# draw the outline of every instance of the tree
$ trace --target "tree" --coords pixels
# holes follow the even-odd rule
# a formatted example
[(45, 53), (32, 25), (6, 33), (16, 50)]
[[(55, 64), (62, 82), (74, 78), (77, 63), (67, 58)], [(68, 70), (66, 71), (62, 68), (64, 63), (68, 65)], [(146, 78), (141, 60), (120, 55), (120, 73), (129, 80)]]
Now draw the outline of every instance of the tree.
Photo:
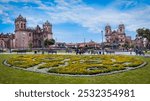
[(44, 42), (44, 47), (48, 47), (49, 43), (49, 40), (47, 38)]
[(54, 45), (55, 44), (55, 40), (54, 39), (50, 39), (49, 41), (49, 45)]
[(150, 29), (144, 28), (140, 28), (135, 31), (139, 34), (137, 35), (140, 36), (144, 38), (148, 38), (147, 39), (150, 43)]
[(53, 39), (46, 39), (44, 42), (44, 46), (47, 47), (50, 45), (54, 45), (55, 44), (55, 40)]
[(140, 28), (135, 31), (139, 34), (137, 35), (143, 37), (141, 38), (146, 38), (147, 39), (149, 44), (146, 46), (149, 47), (150, 45), (150, 29), (146, 28)]

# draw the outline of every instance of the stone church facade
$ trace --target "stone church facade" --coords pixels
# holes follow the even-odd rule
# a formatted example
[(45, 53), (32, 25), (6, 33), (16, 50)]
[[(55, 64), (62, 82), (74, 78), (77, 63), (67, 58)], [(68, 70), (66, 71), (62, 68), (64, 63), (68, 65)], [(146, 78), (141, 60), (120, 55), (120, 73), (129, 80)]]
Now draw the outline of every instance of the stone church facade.
[(113, 30), (113, 32), (110, 25), (108, 25), (105, 27), (105, 31), (106, 43), (110, 45), (116, 45), (123, 46), (126, 42), (130, 44), (131, 43), (132, 43), (131, 37), (130, 36), (126, 36), (125, 29), (125, 25), (123, 24), (121, 24), (119, 25), (117, 30)]
[(8, 34), (1, 33), (0, 36), (0, 50), (6, 49), (6, 48), (10, 49), (11, 48), (15, 48), (15, 35), (12, 33), (6, 33)]
[(34, 28), (28, 28), (26, 25), (27, 22), (25, 17), (24, 19), (20, 14), (15, 20), (15, 48), (29, 48), (29, 45), (32, 45), (33, 48), (41, 48), (43, 45), (44, 40), (47, 39), (52, 39), (52, 24), (51, 24), (47, 21), (43, 24), (43, 28), (39, 28), (41, 27), (38, 25)]
[(52, 29), (52, 24), (51, 24), (47, 21), (43, 24), (42, 29), (38, 24), (35, 28), (31, 28), (27, 27), (27, 22), (26, 18), (25, 18), (20, 15), (15, 19), (15, 34), (10, 33), (6, 34), (1, 33), (0, 36), (0, 49), (8, 48), (25, 49), (26, 49), (30, 47), (35, 48), (42, 48), (44, 44), (44, 40), (47, 39), (52, 39), (52, 34), (53, 36)]

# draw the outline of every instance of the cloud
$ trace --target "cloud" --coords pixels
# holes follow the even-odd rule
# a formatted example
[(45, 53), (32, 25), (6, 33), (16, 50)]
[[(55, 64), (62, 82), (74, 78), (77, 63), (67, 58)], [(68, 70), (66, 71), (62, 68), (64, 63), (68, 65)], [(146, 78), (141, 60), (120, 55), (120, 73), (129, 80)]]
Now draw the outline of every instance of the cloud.
[(1, 0), (0, 2), (6, 3), (13, 2), (32, 2), (32, 0), (20, 0), (22, 1), (18, 0)]
[(3, 14), (3, 12), (0, 8), (0, 14)]
[[(3, 21), (6, 22), (12, 23), (12, 22), (16, 16), (16, 15), (20, 13), (28, 19), (30, 23), (28, 24), (31, 26), (35, 26), (35, 24), (40, 24), (45, 20), (50, 20), (53, 24), (70, 23), (74, 23), (86, 28), (92, 33), (98, 33), (102, 30), (104, 30), (104, 26), (108, 23), (113, 26), (111, 27), (117, 28), (114, 26), (118, 26), (118, 24), (123, 23), (126, 25), (126, 29), (129, 31), (135, 32), (136, 29), (140, 27), (148, 27), (149, 29), (150, 23), (150, 6), (146, 4), (139, 4), (139, 0), (117, 0), (110, 4), (105, 7), (94, 7), (84, 3), (82, 0), (52, 0), (45, 2), (44, 2), (40, 0), (22, 0), (21, 2), (28, 3), (32, 3), (38, 5), (37, 7), (33, 7), (26, 5), (25, 7), (19, 8), (15, 5), (10, 5), (9, 2), (15, 2), (17, 3), (21, 1), (18, 0), (1, 0), (0, 2), (6, 3), (2, 10), (0, 10), (0, 14), (3, 13)], [(122, 11), (122, 8), (119, 7), (124, 7)], [(10, 17), (6, 16), (9, 14)]]
[[(150, 25), (147, 21), (150, 20), (150, 17), (148, 16), (142, 16), (145, 15), (149, 14), (150, 10), (149, 8), (150, 6), (140, 8), (130, 9), (125, 10), (127, 11), (117, 10), (114, 6), (115, 3), (109, 5), (109, 7), (101, 9), (94, 8), (84, 4), (82, 1), (79, 1), (75, 3), (67, 2), (64, 0), (60, 0), (62, 1), (55, 0), (57, 1), (57, 5), (48, 9), (50, 10), (48, 11), (47, 12), (54, 23), (66, 23), (70, 22), (71, 23), (75, 23), (81, 25), (82, 27), (86, 27), (89, 31), (96, 33), (99, 33), (103, 28), (104, 30), (103, 25), (105, 25), (108, 23), (114, 26), (116, 26), (121, 23), (123, 23), (127, 26), (127, 30), (131, 31), (135, 31), (137, 28), (142, 27), (149, 27)], [(133, 1), (125, 0), (120, 3), (120, 2), (117, 4), (118, 6), (125, 5), (125, 8), (127, 8), (130, 6), (135, 6), (139, 3)], [(52, 12), (50, 11), (53, 10)]]
[(114, 2), (111, 4), (109, 5), (113, 7), (117, 7), (121, 8), (126, 9), (130, 8), (135, 7), (139, 4), (139, 1), (137, 0), (116, 0), (116, 2)]
[(9, 24), (7, 23), (13, 24), (15, 22), (13, 21), (8, 17), (7, 17), (3, 19), (3, 24)]
[[(56, 0), (55, 3), (58, 4), (52, 7), (45, 6), (45, 8), (45, 10), (50, 10), (46, 12), (50, 17), (53, 23), (57, 23), (55, 24), (62, 23), (75, 23), (81, 25), (83, 27), (85, 27), (92, 31), (97, 30), (96, 26), (94, 26), (99, 24), (99, 21), (98, 21), (94, 19), (98, 19), (96, 15), (97, 11), (98, 10), (96, 10), (91, 7), (86, 6), (88, 5), (82, 4), (84, 3), (80, 0), (71, 0), (68, 2), (67, 2), (64, 0)], [(40, 8), (44, 9), (44, 8), (40, 7)]]

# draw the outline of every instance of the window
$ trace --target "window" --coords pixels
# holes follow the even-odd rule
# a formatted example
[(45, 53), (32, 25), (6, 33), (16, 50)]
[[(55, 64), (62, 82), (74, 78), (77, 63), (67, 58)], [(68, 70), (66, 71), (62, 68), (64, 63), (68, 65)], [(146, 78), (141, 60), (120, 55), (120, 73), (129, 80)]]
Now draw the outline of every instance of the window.
[(121, 27), (120, 30), (121, 33), (123, 31)]
[(26, 25), (24, 23), (24, 28), (26, 28)]
[(21, 28), (23, 28), (23, 23), (21, 23)]
[(31, 37), (31, 33), (29, 33), (29, 37)]
[(107, 30), (107, 33), (109, 33), (109, 30)]

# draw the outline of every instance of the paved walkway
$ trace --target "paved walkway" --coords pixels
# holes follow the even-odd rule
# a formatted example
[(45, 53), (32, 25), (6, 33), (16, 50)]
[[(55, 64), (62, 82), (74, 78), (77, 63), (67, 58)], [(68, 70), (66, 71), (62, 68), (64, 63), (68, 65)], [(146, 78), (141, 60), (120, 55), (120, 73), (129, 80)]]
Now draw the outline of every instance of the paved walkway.
[[(134, 55), (132, 56), (136, 55), (135, 52), (116, 52), (111, 54), (120, 55)], [(77, 55), (74, 53), (56, 53), (59, 55)], [(10, 53), (6, 52), (3, 52), (5, 53), (0, 53), (1, 54), (18, 54), (15, 52)], [(21, 54), (34, 54), (34, 52), (27, 52), (25, 53), (18, 53)], [(150, 57), (150, 54), (146, 54), (143, 56), (147, 56)], [(86, 53), (83, 55), (92, 55), (87, 53)], [(43, 54), (40, 52), (38, 53), (36, 54)], [(48, 54), (46, 51), (44, 54)], [(105, 52), (104, 54), (106, 54)], [(108, 53), (108, 55), (109, 55), (109, 54)]]
[(116, 55), (136, 55), (136, 53), (134, 52), (115, 52)]

